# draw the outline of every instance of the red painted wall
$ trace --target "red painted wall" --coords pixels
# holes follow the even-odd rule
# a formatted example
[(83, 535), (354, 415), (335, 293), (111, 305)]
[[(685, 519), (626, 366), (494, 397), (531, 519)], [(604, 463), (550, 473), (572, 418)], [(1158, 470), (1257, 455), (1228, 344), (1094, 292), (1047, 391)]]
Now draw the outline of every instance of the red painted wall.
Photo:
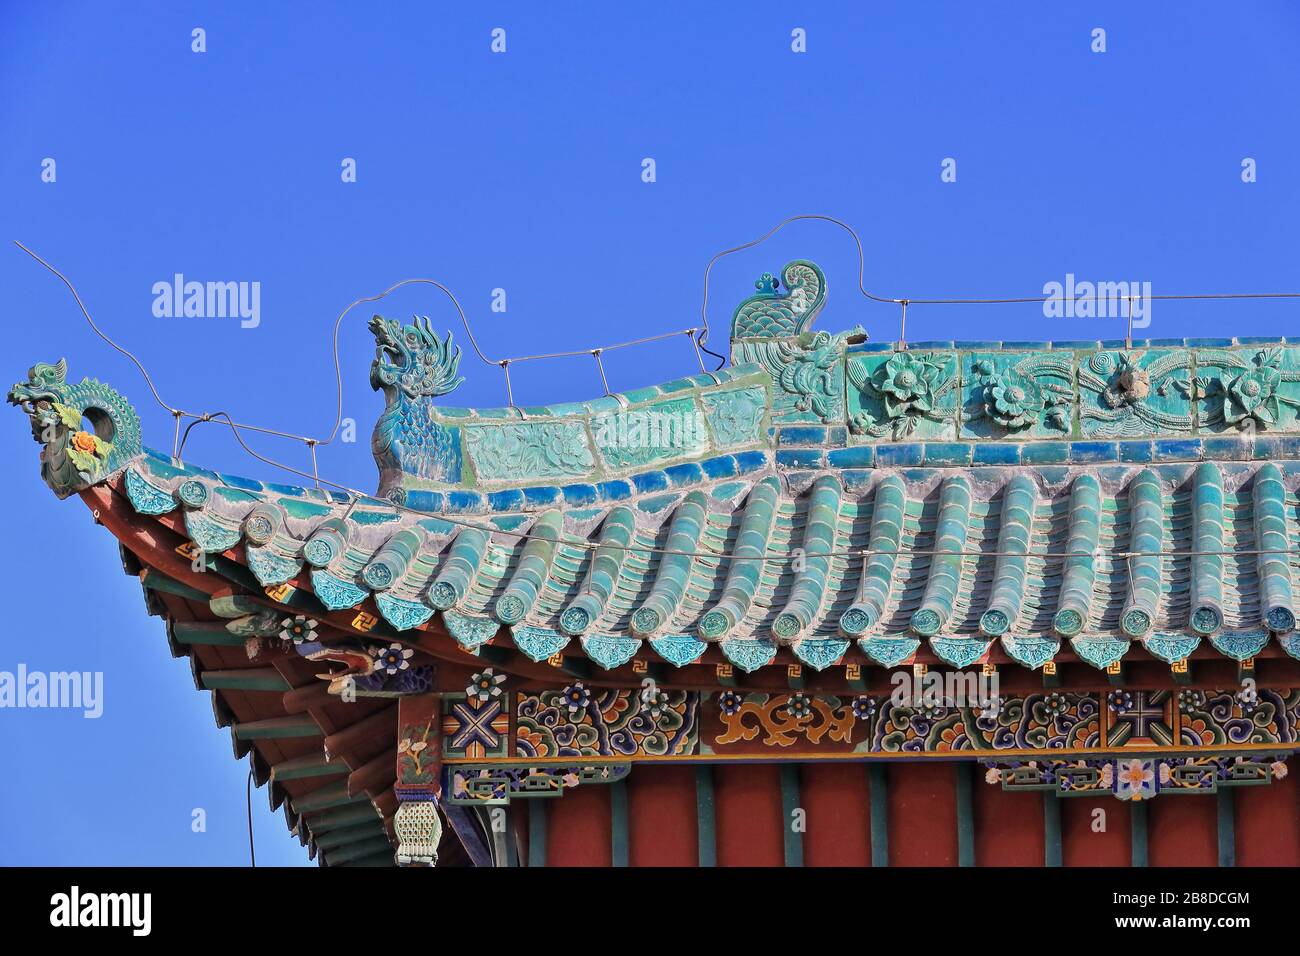
[(1032, 867), (1044, 865), (1044, 821), (1043, 796), (1037, 792), (1005, 792), (1000, 785), (991, 785), (984, 782), (981, 770), (974, 777), (972, 800), (975, 832), (975, 861), (978, 866), (1013, 866)]
[(891, 763), (888, 767), (888, 824), (890, 865), (895, 866), (955, 866), (957, 862), (957, 843), (954, 764), (946, 761), (923, 761), (912, 763)]
[(779, 766), (772, 764), (714, 764), (713, 771), (716, 823), (717, 863), (721, 866), (782, 866), (784, 861), (783, 834), (783, 816), (780, 787)]
[(807, 829), (803, 836), (804, 862), (806, 866), (870, 866), (870, 827), (868, 773), (866, 765), (859, 763), (809, 763), (800, 766), (800, 804), (807, 814)]
[(1217, 867), (1217, 799), (1211, 794), (1161, 794), (1148, 804), (1148, 862), (1150, 866), (1186, 866)]
[(690, 765), (642, 764), (634, 768), (627, 782), (628, 794), (629, 866), (698, 866), (697, 829), (696, 768)]
[[(955, 767), (950, 761), (888, 764), (890, 864), (897, 866), (956, 866), (957, 860)], [(803, 842), (805, 866), (870, 866), (870, 792), (866, 765), (857, 763), (814, 763), (800, 766), (800, 805), (807, 813)], [(695, 765), (641, 765), (627, 781), (629, 861), (633, 866), (694, 866), (698, 863)], [(779, 766), (768, 764), (713, 764), (718, 865), (782, 866), (784, 855)], [(1300, 866), (1300, 776), (1290, 775), (1270, 785), (1235, 788), (1237, 865)], [(975, 863), (985, 866), (1042, 866), (1044, 859), (1043, 800), (1039, 793), (1009, 793), (974, 778)], [(546, 801), (549, 866), (609, 866), (612, 858), (610, 787), (593, 784), (567, 790), (562, 798)], [(1215, 866), (1217, 862), (1217, 806), (1214, 796), (1166, 794), (1147, 803), (1149, 864), (1153, 866)], [(1131, 813), (1130, 804), (1106, 798), (1060, 798), (1063, 864), (1067, 866), (1130, 866)], [(1093, 832), (1093, 809), (1105, 810), (1105, 832)], [(526, 815), (516, 821), (526, 838)]]
[[(1060, 799), (1062, 842), (1062, 862), (1064, 866), (1109, 866), (1128, 867), (1131, 862), (1131, 826), (1129, 805), (1107, 795), (1099, 798), (1068, 797)], [(1105, 813), (1105, 832), (1093, 832), (1093, 809), (1102, 808)], [(1157, 802), (1161, 799), (1197, 799), (1192, 797), (1158, 798)]]
[(546, 800), (547, 828), (547, 866), (611, 866), (611, 833), (610, 786), (600, 784), (586, 784), (564, 790), (563, 796)]
[(1300, 866), (1300, 776), (1300, 760), (1293, 759), (1288, 763), (1289, 775), (1266, 786), (1237, 787), (1233, 792), (1235, 807), (1236, 859), (1237, 866)]

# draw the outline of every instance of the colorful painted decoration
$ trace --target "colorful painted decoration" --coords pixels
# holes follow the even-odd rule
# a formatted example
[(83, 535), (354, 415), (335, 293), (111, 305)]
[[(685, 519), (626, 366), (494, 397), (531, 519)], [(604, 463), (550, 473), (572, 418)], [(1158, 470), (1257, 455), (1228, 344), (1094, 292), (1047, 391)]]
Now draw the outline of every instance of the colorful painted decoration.
[[(1295, 499), (1300, 450), (1300, 348), (1284, 340), (870, 343), (861, 328), (832, 334), (812, 327), (828, 299), (825, 275), (799, 259), (763, 276), (732, 316), (731, 366), (615, 395), (531, 408), (452, 408), (442, 401), (461, 384), (459, 347), (425, 319), (372, 318), (371, 382), (386, 404), (372, 436), (381, 489), (374, 497), (244, 478), (143, 448), (137, 414), (119, 393), (91, 378), (69, 385), (66, 363), (37, 364), (10, 393), (41, 447), (41, 476), (60, 498), (79, 493), (121, 544), (123, 566), (141, 582), (148, 610), (166, 620), (168, 646), (212, 695), (215, 714), (296, 829), (332, 865), (357, 860), (432, 864), (455, 839), (476, 863), (520, 847), (485, 833), (472, 808), (508, 811), (516, 799), (560, 799), (575, 787), (605, 783), (613, 859), (628, 852), (616, 829), (630, 811), (624, 780), (674, 762), (711, 772), (734, 763), (909, 762), (935, 756), (1005, 789), (1143, 800), (1279, 780), (1300, 741), (1300, 697), (1282, 668), (1297, 657)], [(782, 772), (780, 802), (796, 798), (801, 775)], [(692, 776), (692, 799), (711, 800), (707, 772)]]

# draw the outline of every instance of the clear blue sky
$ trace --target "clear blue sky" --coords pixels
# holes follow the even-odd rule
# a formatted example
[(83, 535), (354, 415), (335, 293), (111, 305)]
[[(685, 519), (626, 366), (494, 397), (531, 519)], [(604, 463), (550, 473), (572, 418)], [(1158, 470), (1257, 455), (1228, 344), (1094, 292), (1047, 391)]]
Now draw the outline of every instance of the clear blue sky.
[[(91, 336), (63, 287), (7, 241), (19, 238), (71, 275), (101, 326), (147, 361), (167, 401), (300, 432), (328, 432), (335, 410), (328, 332), (343, 305), (410, 275), (438, 278), (458, 293), (490, 354), (513, 354), (585, 347), (694, 325), (707, 258), (799, 212), (833, 213), (861, 230), (868, 288), (884, 296), (1033, 295), (1070, 272), (1082, 279), (1150, 281), (1153, 292), (1300, 290), (1294, 231), (1300, 209), (1300, 9), (1291, 3), (1001, 3), (489, 4), (17, 3), (0, 1), (0, 253), (6, 384), (24, 377), (28, 365), (67, 356), (72, 376), (97, 375), (136, 400), (150, 445), (170, 447), (171, 425), (127, 362)], [(41, 483), (25, 419), (9, 409), (0, 428), (1, 578), (10, 594), (0, 669), (103, 670), (106, 684), (102, 719), (61, 711), (0, 711), (0, 863), (245, 863), (244, 774), (183, 661), (169, 658), (160, 621), (146, 617), (137, 584), (120, 572), (115, 543), (76, 501), (58, 503)], [(732, 308), (759, 274), (801, 256), (823, 265), (831, 290), (820, 328), (864, 326), (876, 341), (895, 338), (896, 312), (856, 295), (853, 246), (832, 226), (798, 223), (761, 248), (727, 259), (713, 272), (715, 346)], [(1046, 319), (1032, 306), (911, 309), (909, 338), (1057, 339), (1122, 336), (1118, 321)], [(366, 381), (372, 351), (361, 308), (342, 331), (345, 414), (358, 420), (358, 442), (321, 449), (322, 472), (352, 486), (374, 487), (368, 432), (382, 405)], [(1295, 303), (1155, 303), (1149, 336), (1296, 334)], [(179, 272), (193, 279), (261, 282), (261, 325), (250, 330), (229, 319), (155, 318), (151, 287)], [(589, 359), (519, 368), (514, 378), (519, 403), (559, 402), (597, 395), (600, 382)], [(614, 389), (667, 380), (696, 368), (685, 339), (607, 357)], [(194, 430), (187, 458), (273, 479), (213, 425)], [(305, 856), (258, 792), (254, 799), (260, 863), (302, 863)], [(501, 374), (466, 356), (455, 404), (501, 405)], [(399, 291), (380, 308), (391, 317), (423, 313), (451, 328), (455, 312), (425, 287)], [(264, 451), (305, 461), (302, 449), (261, 441)], [(507, 313), (489, 311), (491, 289), (507, 289)], [(207, 809), (208, 832), (190, 832), (194, 807)], [(191, 52), (192, 28), (207, 30), (207, 53)], [(340, 181), (343, 158), (356, 159), (357, 183)], [(792, 29), (806, 29), (807, 53), (791, 52)], [(940, 182), (943, 159), (957, 160), (957, 182)], [(1240, 180), (1245, 157), (1257, 161), (1258, 182)], [(643, 158), (656, 160), (657, 183), (641, 181)], [(490, 52), (495, 27), (506, 30), (506, 53)], [(1106, 53), (1090, 51), (1095, 27), (1106, 29)], [(41, 182), (43, 159), (56, 160), (57, 182)]]

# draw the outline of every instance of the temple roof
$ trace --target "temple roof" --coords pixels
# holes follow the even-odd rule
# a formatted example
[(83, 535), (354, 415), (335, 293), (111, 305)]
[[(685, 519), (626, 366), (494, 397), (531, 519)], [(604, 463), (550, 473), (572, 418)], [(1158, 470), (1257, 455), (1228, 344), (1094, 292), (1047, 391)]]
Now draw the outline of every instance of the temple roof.
[(1292, 651), (1291, 595), (1300, 462), (1157, 461), (1020, 466), (843, 468), (793, 475), (756, 453), (702, 469), (638, 495), (631, 485), (612, 500), (558, 493), (554, 499), (488, 513), (424, 516), (376, 498), (349, 502), (336, 493), (256, 483), (181, 466), (152, 454), (134, 461), (123, 484), (138, 512), (179, 515), (190, 541), (209, 554), (239, 550), (261, 588), (304, 579), (318, 600), (332, 611), (374, 606), (396, 632), (425, 628), (435, 617), (467, 651), (506, 638), (533, 660), (544, 661), (572, 644), (602, 668), (616, 668), (647, 652), (679, 668), (697, 660), (710, 642), (744, 672), (771, 663), (782, 645), (814, 670), (838, 663), (855, 643), (868, 659), (888, 666), (906, 662), (924, 640), (940, 660), (963, 667), (982, 659), (993, 641), (1026, 667), (1039, 668), (1069, 640), (1076, 656), (1104, 669), (1137, 644), (1162, 661), (1182, 661), (1204, 640), (1231, 658), (1253, 657), (1274, 633)]
[[(544, 687), (552, 666), (615, 686), (634, 686), (646, 672), (668, 686), (713, 688), (737, 671), (786, 683), (803, 667), (852, 683), (863, 666), (1011, 664), (1047, 674), (1063, 661), (1108, 671), (1140, 657), (1185, 671), (1188, 659), (1299, 655), (1292, 590), (1300, 562), (1300, 347), (1277, 339), (870, 344), (860, 329), (834, 334), (810, 329), (826, 301), (826, 281), (815, 265), (800, 260), (762, 278), (731, 318), (731, 367), (581, 403), (474, 410), (440, 403), (460, 383), (458, 349), (419, 318), (409, 325), (375, 316), (371, 383), (387, 397), (372, 443), (381, 478), (376, 495), (257, 481), (145, 448), (136, 411), (114, 388), (91, 379), (70, 384), (65, 363), (35, 366), (9, 396), (29, 414), (45, 481), (61, 497), (78, 493), (121, 542), (128, 570), (141, 576), (151, 611), (167, 618), (173, 651), (190, 655), (198, 686), (214, 691), (214, 710), (300, 836), (336, 862), (380, 860), (394, 812), (391, 697), (457, 685), (484, 660)], [(405, 647), (419, 666), (373, 669)], [(357, 691), (359, 703), (339, 704), (344, 688)]]

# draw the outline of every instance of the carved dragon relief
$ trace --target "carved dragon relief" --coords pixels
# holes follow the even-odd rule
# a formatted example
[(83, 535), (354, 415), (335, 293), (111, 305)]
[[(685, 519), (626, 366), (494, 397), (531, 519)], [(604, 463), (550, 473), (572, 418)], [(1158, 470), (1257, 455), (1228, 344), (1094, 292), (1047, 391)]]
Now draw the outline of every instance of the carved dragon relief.
[(33, 439), (42, 445), (41, 474), (47, 485), (62, 499), (104, 480), (141, 453), (141, 434), (139, 418), (129, 403), (115, 390), (93, 379), (86, 378), (74, 385), (67, 383), (67, 361), (61, 358), (56, 364), (38, 363), (29, 370), (27, 382), (15, 384), (8, 394), (8, 401), (24, 410), (29, 416)]

